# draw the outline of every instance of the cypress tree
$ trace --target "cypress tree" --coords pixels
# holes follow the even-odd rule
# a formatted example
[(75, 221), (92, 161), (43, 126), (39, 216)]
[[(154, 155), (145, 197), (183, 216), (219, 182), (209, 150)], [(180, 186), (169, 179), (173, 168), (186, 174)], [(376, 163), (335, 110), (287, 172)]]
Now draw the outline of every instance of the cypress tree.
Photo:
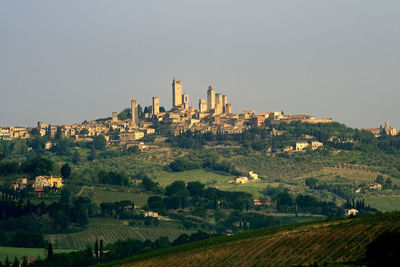
[(96, 258), (100, 257), (99, 256), (99, 254), (98, 241), (96, 238), (95, 246), (94, 247)]
[(48, 257), (52, 256), (53, 254), (53, 246), (51, 242), (49, 242), (48, 247), (48, 254), (47, 252)]
[(101, 263), (103, 260), (103, 240), (100, 240), (100, 252), (99, 250), (100, 258)]

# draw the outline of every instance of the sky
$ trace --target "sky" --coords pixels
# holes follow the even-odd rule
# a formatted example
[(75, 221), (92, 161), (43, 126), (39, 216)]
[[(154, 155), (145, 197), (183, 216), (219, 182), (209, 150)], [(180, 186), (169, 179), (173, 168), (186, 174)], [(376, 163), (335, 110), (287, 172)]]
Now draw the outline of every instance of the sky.
[(400, 128), (400, 15), (400, 1), (352, 0), (321, 1), (317, 0), (269, 1), (204, 0), (200, 1), (182, 0), (125, 0), (57, 1), (49, 0), (21, 1), (0, 1), (0, 126), (35, 126), (38, 121), (59, 125), (77, 123), (102, 117), (109, 117), (113, 111), (120, 111), (130, 106), (130, 99), (137, 99), (142, 106), (150, 106), (152, 96), (160, 96), (160, 105), (170, 109), (172, 100), (172, 78), (182, 79), (183, 91), (190, 95), (190, 105), (198, 108), (199, 98), (206, 98), (207, 87), (212, 84), (216, 91), (227, 95), (234, 113), (253, 108), (256, 112), (283, 111), (287, 114), (308, 114), (320, 118), (329, 118), (355, 128), (378, 127), (388, 120), (392, 127)]

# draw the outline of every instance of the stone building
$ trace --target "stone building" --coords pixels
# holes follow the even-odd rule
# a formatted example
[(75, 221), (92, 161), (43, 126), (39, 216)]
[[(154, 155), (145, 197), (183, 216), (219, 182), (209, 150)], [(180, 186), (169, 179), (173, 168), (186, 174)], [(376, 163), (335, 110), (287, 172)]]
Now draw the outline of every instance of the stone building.
[(207, 110), (207, 103), (205, 99), (200, 99), (199, 102), (199, 111), (202, 112), (206, 112)]
[(216, 114), (221, 114), (223, 111), (223, 95), (221, 93), (217, 93), (215, 96), (215, 106)]
[(227, 95), (223, 95), (222, 98), (222, 111), (223, 113), (227, 113), (226, 110), (226, 106), (228, 103)]
[(214, 109), (215, 109), (215, 92), (213, 86), (210, 85), (208, 88), (207, 95), (207, 109), (209, 112)]
[(138, 101), (136, 99), (132, 99), (131, 102), (131, 115), (132, 125), (134, 126), (138, 126), (139, 124), (138, 106)]
[(184, 107), (184, 108), (186, 111), (189, 107), (189, 95), (185, 94), (183, 94), (182, 97), (182, 103)]
[(118, 121), (118, 113), (116, 112), (112, 112), (112, 121), (114, 122)]
[(233, 112), (232, 111), (231, 104), (227, 103), (229, 104), (226, 104), (225, 109), (225, 113), (229, 114)]
[(173, 78), (172, 87), (172, 98), (173, 96), (172, 103), (172, 107), (176, 107), (182, 105), (182, 85), (181, 80), (175, 80), (175, 78)]
[(160, 110), (159, 112), (160, 109), (159, 108), (159, 97), (156, 97), (156, 96), (152, 98), (152, 115), (156, 115), (159, 114)]

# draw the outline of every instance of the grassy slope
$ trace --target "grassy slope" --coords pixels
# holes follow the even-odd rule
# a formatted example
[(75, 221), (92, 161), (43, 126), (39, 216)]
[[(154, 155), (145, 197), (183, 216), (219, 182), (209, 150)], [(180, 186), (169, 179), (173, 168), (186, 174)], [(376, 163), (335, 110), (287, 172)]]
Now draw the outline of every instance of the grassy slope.
[[(0, 247), (0, 261), (3, 262), (7, 256), (11, 262), (13, 262), (15, 257), (19, 258), (17, 259), (21, 259), (24, 257), (45, 258), (47, 250), (40, 248), (28, 248), (8, 247)], [(55, 253), (71, 252), (73, 250), (69, 250), (55, 249), (54, 252)]]
[(361, 260), (365, 255), (365, 246), (380, 234), (386, 231), (400, 231), (400, 212), (394, 212), (341, 220), (309, 223), (281, 227), (269, 228), (206, 240), (183, 246), (157, 251), (110, 264), (108, 266), (211, 266), (217, 265), (234, 266), (274, 266), (309, 265), (315, 263), (337, 263)]

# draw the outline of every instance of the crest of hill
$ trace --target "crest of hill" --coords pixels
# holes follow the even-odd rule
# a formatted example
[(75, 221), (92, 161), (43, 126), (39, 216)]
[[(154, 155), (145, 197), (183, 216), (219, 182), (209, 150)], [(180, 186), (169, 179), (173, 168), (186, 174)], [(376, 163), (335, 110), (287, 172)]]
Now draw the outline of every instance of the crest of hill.
[(304, 266), (329, 264), (352, 263), (362, 262), (366, 255), (366, 247), (381, 234), (388, 232), (400, 232), (400, 211), (388, 213), (381, 213), (354, 218), (331, 220), (268, 228), (236, 234), (229, 236), (224, 236), (180, 246), (165, 249), (107, 264), (102, 266), (295, 266)]

